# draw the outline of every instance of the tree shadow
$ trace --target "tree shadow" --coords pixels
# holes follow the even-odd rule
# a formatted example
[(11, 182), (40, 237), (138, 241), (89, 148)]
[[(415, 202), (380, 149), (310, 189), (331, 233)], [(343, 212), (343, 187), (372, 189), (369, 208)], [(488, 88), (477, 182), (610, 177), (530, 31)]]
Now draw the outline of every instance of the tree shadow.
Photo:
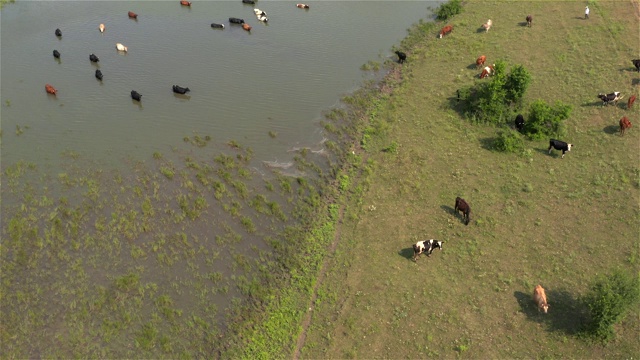
[(548, 313), (546, 314), (539, 312), (532, 298), (532, 294), (528, 294), (518, 291), (514, 291), (514, 296), (517, 300), (520, 306), (520, 310), (526, 315), (529, 320), (545, 325), (547, 331), (552, 332), (560, 332), (569, 335), (575, 335), (582, 329), (587, 320), (587, 308), (583, 302), (568, 291), (562, 289), (560, 290), (547, 290), (546, 292), (549, 305)]
[(414, 253), (413, 247), (409, 247), (411, 248), (407, 248), (401, 249), (398, 253), (398, 255), (407, 259), (408, 260), (412, 261)]
[(494, 147), (493, 145), (495, 141), (495, 138), (482, 138), (479, 140), (480, 146), (486, 150), (494, 151)]
[(619, 133), (619, 126), (613, 125), (608, 125), (610, 126), (606, 126), (603, 130), (606, 134), (613, 135)]

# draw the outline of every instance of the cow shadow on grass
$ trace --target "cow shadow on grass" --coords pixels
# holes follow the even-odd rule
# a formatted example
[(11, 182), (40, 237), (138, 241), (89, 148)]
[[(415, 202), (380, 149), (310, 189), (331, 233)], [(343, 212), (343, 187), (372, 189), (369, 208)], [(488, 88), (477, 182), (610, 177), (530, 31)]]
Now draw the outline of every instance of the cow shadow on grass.
[(452, 207), (445, 205), (441, 205), (440, 208), (447, 212), (447, 213), (451, 215), (455, 215), (455, 209)]
[(481, 33), (486, 32), (485, 28), (481, 26), (482, 27), (479, 27), (476, 31), (476, 33)]
[(632, 82), (632, 86), (635, 86), (640, 85), (640, 78), (635, 78), (637, 79), (633, 79)]
[(515, 291), (514, 296), (517, 300), (523, 314), (525, 314), (529, 320), (545, 325), (548, 332), (560, 332), (569, 335), (575, 335), (582, 329), (587, 320), (587, 308), (583, 302), (568, 291), (562, 290), (547, 290), (546, 293), (549, 306), (548, 313), (546, 314), (539, 312), (532, 298), (532, 294)]
[(619, 126), (613, 125), (608, 125), (610, 126), (606, 126), (603, 130), (606, 134), (613, 135), (619, 133)]
[(412, 260), (414, 253), (413, 247), (409, 247), (411, 248), (407, 248), (401, 249), (398, 253), (398, 255), (407, 259), (408, 260), (412, 261)]
[(527, 26), (527, 22), (526, 21), (524, 22), (520, 22), (517, 24), (521, 27), (525, 27)]

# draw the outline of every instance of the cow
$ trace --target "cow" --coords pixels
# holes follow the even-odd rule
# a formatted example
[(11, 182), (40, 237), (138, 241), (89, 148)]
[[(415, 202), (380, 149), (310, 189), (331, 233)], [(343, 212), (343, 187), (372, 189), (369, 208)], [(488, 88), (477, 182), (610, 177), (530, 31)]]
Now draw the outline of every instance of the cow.
[(264, 22), (268, 22), (267, 13), (259, 9), (255, 8), (256, 9), (253, 9), (256, 16), (259, 21)]
[(94, 54), (92, 52), (89, 57), (91, 62), (95, 63), (99, 62), (99, 58)]
[(186, 6), (190, 7), (192, 3), (186, 0), (181, 0), (180, 3), (182, 6)]
[(486, 78), (490, 76), (494, 73), (494, 68), (495, 64), (494, 64), (484, 68), (479, 77), (480, 77), (480, 79)]
[(128, 50), (127, 46), (125, 46), (122, 44), (121, 43), (117, 43), (116, 45), (116, 49), (119, 51), (127, 52)]
[(243, 23), (242, 26), (243, 29), (249, 32), (250, 32), (252, 28), (249, 24), (245, 23)]
[(560, 158), (564, 158), (565, 152), (571, 151), (573, 144), (569, 144), (560, 140), (550, 139), (549, 147), (548, 149), (548, 153), (550, 154), (552, 149), (559, 150), (563, 151), (562, 152), (562, 157)]
[(128, 17), (133, 19), (137, 19), (138, 16), (139, 15), (131, 11), (128, 12)]
[(238, 18), (230, 17), (229, 20), (230, 23), (235, 24), (243, 24), (246, 22), (242, 19)]
[(303, 9), (309, 9), (309, 5), (300, 3), (299, 3), (295, 5), (297, 6), (296, 7)]
[(173, 85), (173, 92), (176, 93), (181, 94), (185, 94), (185, 93), (190, 91), (190, 89), (188, 87), (184, 88), (177, 85)]
[(492, 21), (490, 18), (487, 22), (482, 25), (482, 29), (483, 28), (488, 32), (492, 25)]
[(534, 288), (533, 295), (533, 300), (539, 312), (541, 311), (545, 313), (545, 314), (548, 312), (549, 304), (548, 304), (544, 288), (540, 285), (539, 284)]
[(53, 52), (53, 54), (54, 58), (58, 59), (60, 58), (60, 54), (59, 51), (58, 51), (54, 49)]
[(601, 99), (603, 102), (603, 107), (612, 103), (615, 105), (617, 105), (618, 100), (622, 99), (623, 96), (622, 96), (620, 92), (614, 92), (609, 94), (605, 94), (599, 93), (597, 97)]
[(251, 0), (242, 0), (243, 5), (244, 4), (255, 5), (255, 1)]
[(102, 81), (103, 77), (103, 76), (102, 72), (98, 69), (97, 68), (95, 72), (95, 76), (98, 80)]
[(213, 28), (217, 28), (224, 29), (225, 27), (225, 25), (224, 24), (212, 23), (211, 22), (211, 27)]
[(629, 98), (627, 105), (627, 109), (630, 109), (635, 101), (637, 96), (633, 95)]
[(131, 93), (131, 97), (132, 99), (137, 101), (140, 102), (141, 100), (142, 95), (137, 92), (138, 91), (132, 90)]
[(521, 132), (524, 128), (525, 122), (523, 115), (519, 114), (518, 114), (515, 120), (515, 126), (517, 130)]
[(486, 58), (486, 56), (485, 55), (481, 55), (481, 56), (477, 58), (476, 63), (476, 67), (477, 69), (481, 67), (485, 64)]
[(467, 226), (470, 220), (470, 216), (471, 210), (469, 204), (463, 199), (459, 197), (456, 197), (454, 210), (457, 215), (458, 211), (462, 212), (463, 216), (463, 220), (465, 223)]
[(626, 117), (621, 118), (619, 122), (620, 130), (620, 136), (624, 136), (625, 131), (633, 126), (629, 119), (625, 116)]
[(57, 37), (61, 37), (62, 35), (62, 33), (60, 29), (59, 28), (55, 29), (55, 32), (54, 32)]
[(103, 33), (105, 30), (105, 26), (104, 24), (100, 24), (99, 27), (98, 26), (100, 32)]
[(399, 51), (395, 51), (395, 53), (398, 57), (398, 62), (401, 64), (405, 62), (407, 57), (407, 55), (403, 52)]
[(46, 84), (45, 87), (46, 92), (49, 94), (56, 95), (57, 93), (57, 89), (56, 89), (51, 85), (50, 84)]
[(533, 20), (532, 14), (531, 16), (530, 14), (526, 16), (526, 18), (527, 26), (530, 27), (532, 26), (532, 18)]
[(446, 26), (442, 28), (440, 32), (438, 37), (441, 38), (443, 38), (443, 36), (447, 35), (452, 32), (453, 28), (453, 26), (451, 25), (446, 25)]
[(417, 257), (423, 253), (425, 253), (429, 258), (433, 250), (437, 248), (442, 250), (442, 246), (444, 241), (440, 241), (433, 239), (424, 241), (420, 241), (413, 245), (414, 254), (412, 259), (415, 263), (417, 261)]
[(638, 72), (640, 72), (640, 59), (636, 59), (632, 60), (632, 62)]

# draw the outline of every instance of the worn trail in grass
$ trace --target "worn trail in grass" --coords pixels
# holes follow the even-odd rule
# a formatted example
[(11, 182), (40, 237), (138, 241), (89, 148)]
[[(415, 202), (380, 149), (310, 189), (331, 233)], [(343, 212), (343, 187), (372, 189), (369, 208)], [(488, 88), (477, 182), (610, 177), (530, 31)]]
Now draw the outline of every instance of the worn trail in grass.
[[(310, 325), (301, 358), (409, 358), (442, 357), (499, 358), (528, 356), (593, 358), (606, 357), (630, 357), (640, 353), (637, 309), (616, 328), (618, 336), (613, 345), (603, 347), (589, 344), (575, 336), (585, 316), (578, 300), (596, 276), (617, 267), (638, 272), (638, 258), (640, 179), (640, 138), (635, 128), (622, 138), (616, 132), (617, 122), (623, 115), (640, 124), (637, 110), (627, 110), (622, 106), (602, 108), (597, 93), (619, 91), (627, 97), (637, 93), (640, 79), (629, 60), (638, 58), (638, 16), (633, 2), (591, 2), (591, 18), (583, 21), (584, 2), (495, 2), (473, 1), (466, 3), (464, 13), (453, 19), (454, 32), (443, 39), (436, 39), (434, 30), (425, 25), (416, 26), (404, 44), (410, 60), (402, 68), (405, 81), (375, 112), (390, 125), (387, 134), (369, 141), (365, 152), (375, 165), (364, 200), (349, 204), (335, 256), (327, 261), (326, 279), (319, 286)], [(488, 64), (502, 58), (511, 65), (522, 64), (532, 73), (532, 83), (525, 98), (526, 103), (540, 98), (550, 103), (560, 100), (573, 106), (566, 140), (576, 145), (562, 160), (558, 152), (547, 155), (547, 141), (527, 142), (525, 154), (501, 154), (489, 149), (496, 129), (468, 123), (453, 109), (455, 90), (479, 80), (472, 65), (479, 55), (486, 55)], [(431, 237), (445, 241), (444, 250), (411, 262), (411, 244)], [(545, 316), (538, 314), (530, 298), (534, 286), (540, 282), (547, 290), (551, 312)], [(462, 196), (473, 206), (472, 222), (466, 227), (453, 212), (455, 196)], [(476, 31), (490, 17), (494, 24), (489, 33)], [(535, 16), (531, 29), (522, 25), (528, 12)], [(380, 151), (395, 141), (398, 152)]]

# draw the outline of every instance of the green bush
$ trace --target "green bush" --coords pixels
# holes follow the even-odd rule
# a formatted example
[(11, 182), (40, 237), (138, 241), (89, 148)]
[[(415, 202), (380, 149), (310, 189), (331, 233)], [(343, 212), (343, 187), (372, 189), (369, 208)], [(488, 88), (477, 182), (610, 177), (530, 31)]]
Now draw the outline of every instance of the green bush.
[(523, 133), (531, 139), (536, 140), (544, 139), (550, 136), (554, 136), (558, 138), (562, 137), (567, 133), (563, 123), (570, 115), (572, 110), (571, 106), (558, 101), (553, 108), (542, 100), (536, 100), (530, 105), (529, 116), (526, 121), (524, 126)]
[(507, 76), (505, 81), (504, 88), (506, 92), (506, 100), (512, 103), (521, 104), (524, 95), (528, 87), (531, 80), (531, 76), (529, 72), (521, 65), (516, 65)]
[(441, 4), (438, 8), (435, 13), (438, 20), (445, 21), (453, 17), (453, 16), (461, 13), (463, 8), (460, 0), (451, 0), (451, 1)]
[(504, 129), (497, 132), (497, 136), (493, 143), (493, 149), (501, 152), (520, 153), (524, 151), (524, 141), (521, 135), (516, 131), (509, 129)]
[(593, 339), (598, 341), (605, 342), (611, 340), (614, 335), (613, 325), (623, 319), (626, 314), (639, 299), (640, 283), (638, 277), (632, 276), (622, 271), (616, 270), (610, 276), (599, 278), (592, 287), (590, 293), (586, 295), (584, 300), (589, 310), (590, 320), (584, 329), (584, 334)]

